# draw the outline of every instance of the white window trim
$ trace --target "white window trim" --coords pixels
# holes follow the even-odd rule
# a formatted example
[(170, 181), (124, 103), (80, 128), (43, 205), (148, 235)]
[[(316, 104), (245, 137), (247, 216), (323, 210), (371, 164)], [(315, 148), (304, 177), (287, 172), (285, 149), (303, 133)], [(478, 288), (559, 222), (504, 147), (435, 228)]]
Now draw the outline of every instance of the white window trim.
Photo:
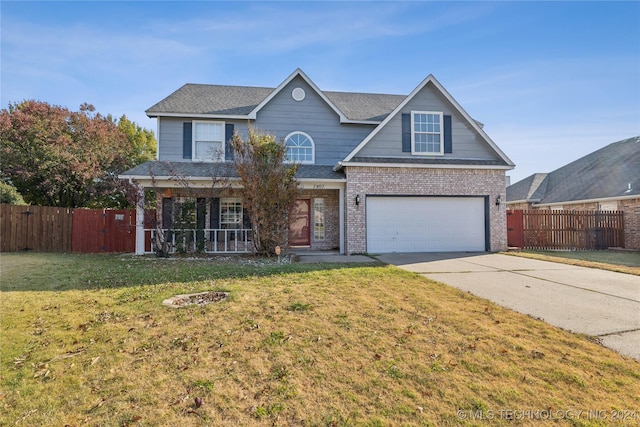
[[(213, 163), (223, 161), (225, 161), (226, 145), (226, 123), (223, 121), (197, 120), (194, 120), (192, 123), (192, 161), (197, 162), (202, 162)], [(196, 157), (197, 150), (196, 149), (196, 127), (198, 123), (215, 124), (220, 124), (222, 127), (222, 148), (221, 159), (200, 159)]]
[(304, 132), (300, 131), (293, 131), (288, 134), (284, 139), (285, 145), (285, 150), (286, 148), (286, 142), (292, 135), (296, 134), (300, 134), (306, 137), (311, 143), (311, 161), (291, 161), (287, 159), (285, 159), (285, 163), (311, 164), (315, 164), (315, 143), (313, 139), (311, 136)]
[[(411, 111), (411, 154), (419, 156), (444, 156), (444, 113), (436, 111)], [(415, 150), (415, 131), (414, 120), (415, 114), (425, 114), (438, 115), (440, 119), (440, 132), (438, 133), (440, 136), (440, 152), (419, 152)]]
[[(314, 241), (324, 241), (326, 238), (326, 219), (325, 198), (313, 198), (313, 233)], [(322, 214), (322, 219), (321, 228), (318, 228), (318, 224), (316, 221), (316, 212), (318, 211)]]
[[(243, 209), (244, 207), (240, 198), (232, 197), (226, 197), (220, 198), (219, 207), (219, 224), (220, 228), (225, 229), (241, 229), (243, 225), (244, 218), (244, 214)], [(239, 204), (241, 208), (239, 215), (239, 221), (231, 222), (223, 222), (223, 204)], [(225, 227), (222, 225), (236, 225), (236, 227)]]

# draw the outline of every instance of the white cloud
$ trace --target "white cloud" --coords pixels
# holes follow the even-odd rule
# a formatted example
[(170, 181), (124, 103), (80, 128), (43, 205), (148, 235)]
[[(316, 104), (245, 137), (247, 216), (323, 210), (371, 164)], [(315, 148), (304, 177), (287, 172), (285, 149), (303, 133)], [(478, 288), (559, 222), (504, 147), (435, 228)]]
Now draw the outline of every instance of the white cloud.
[(248, 3), (243, 8), (216, 8), (215, 3), (210, 3), (204, 18), (179, 20), (175, 18), (163, 21), (156, 20), (149, 28), (154, 33), (168, 32), (175, 38), (189, 37), (200, 46), (209, 50), (241, 50), (245, 52), (267, 54), (288, 52), (318, 46), (328, 47), (355, 43), (359, 41), (427, 34), (442, 29), (480, 19), (490, 8), (483, 4), (456, 4), (446, 8), (420, 2), (319, 2), (287, 3), (287, 8), (278, 2), (263, 3)]

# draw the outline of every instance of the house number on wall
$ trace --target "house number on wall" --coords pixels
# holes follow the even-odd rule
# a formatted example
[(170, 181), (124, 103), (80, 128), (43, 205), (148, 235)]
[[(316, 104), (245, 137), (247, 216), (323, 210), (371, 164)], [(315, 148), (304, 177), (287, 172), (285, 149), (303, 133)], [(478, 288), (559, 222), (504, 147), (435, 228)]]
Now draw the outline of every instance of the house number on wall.
[(325, 187), (325, 185), (315, 184), (313, 185), (313, 189), (324, 189)]

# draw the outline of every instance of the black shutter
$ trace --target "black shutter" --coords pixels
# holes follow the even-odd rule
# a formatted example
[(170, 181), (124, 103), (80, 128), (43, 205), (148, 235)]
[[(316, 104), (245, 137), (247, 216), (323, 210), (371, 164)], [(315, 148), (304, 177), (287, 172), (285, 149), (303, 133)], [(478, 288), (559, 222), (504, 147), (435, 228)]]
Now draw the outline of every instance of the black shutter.
[(172, 198), (162, 198), (162, 229), (171, 229), (173, 224), (173, 202)]
[(206, 198), (197, 198), (196, 213), (196, 228), (201, 229), (206, 228)]
[(210, 206), (210, 229), (216, 229), (220, 228), (220, 202), (219, 198), (212, 198)]
[(183, 122), (183, 159), (192, 159), (192, 122)]
[(206, 227), (206, 198), (197, 198), (196, 211), (196, 242), (200, 244), (198, 247), (201, 248), (205, 238), (204, 230)]
[(250, 229), (252, 228), (250, 219), (246, 208), (243, 208), (243, 229)]
[(225, 160), (230, 161), (234, 159), (234, 151), (231, 142), (233, 137), (234, 131), (234, 124), (225, 124), (225, 136), (226, 140), (225, 145)]
[(452, 119), (450, 115), (444, 115), (443, 118), (444, 143), (444, 153), (453, 153), (452, 144)]
[(411, 114), (402, 114), (402, 152), (411, 152)]

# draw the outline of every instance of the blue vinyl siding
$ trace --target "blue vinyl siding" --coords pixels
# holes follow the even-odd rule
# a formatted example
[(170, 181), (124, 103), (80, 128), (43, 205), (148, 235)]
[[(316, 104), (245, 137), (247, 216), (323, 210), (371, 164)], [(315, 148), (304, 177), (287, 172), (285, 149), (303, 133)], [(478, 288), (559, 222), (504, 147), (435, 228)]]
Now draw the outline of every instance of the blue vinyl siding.
[[(171, 118), (163, 117), (159, 119), (159, 161), (183, 161), (187, 162), (191, 161), (191, 157), (184, 158), (184, 123), (193, 121), (191, 118)], [(235, 121), (225, 120), (225, 133), (232, 133), (225, 136), (227, 142), (232, 136), (233, 130), (238, 130), (239, 134), (246, 136), (248, 131), (246, 121)], [(229, 155), (229, 149), (225, 143), (226, 154)], [(195, 119), (199, 121), (204, 119)]]
[[(296, 131), (304, 132), (313, 138), (315, 146), (315, 165), (333, 165), (342, 160), (375, 128), (375, 124), (340, 124), (339, 117), (331, 108), (302, 78), (295, 79), (258, 112), (254, 127), (259, 130), (274, 134), (278, 140), (282, 140), (290, 133)], [(183, 158), (183, 123), (192, 118), (171, 118), (163, 117), (158, 119), (160, 123), (159, 161), (191, 161)], [(241, 137), (245, 138), (248, 133), (248, 120), (225, 120), (225, 124), (232, 124)], [(292, 99), (291, 92), (296, 87), (302, 87), (306, 94), (305, 99), (299, 102)]]
[[(341, 124), (337, 113), (301, 78), (295, 78), (258, 112), (255, 125), (259, 129), (267, 131), (275, 135), (279, 140), (284, 139), (291, 132), (298, 131), (306, 133), (313, 139), (315, 146), (315, 164), (324, 165), (333, 165), (345, 157), (374, 129), (376, 125)], [(292, 90), (297, 87), (301, 87), (305, 92), (305, 99), (299, 102), (294, 100), (291, 95)]]
[[(297, 77), (271, 99), (258, 113), (254, 124), (255, 128), (275, 135), (278, 140), (283, 140), (290, 132), (298, 131), (306, 133), (313, 139), (315, 147), (315, 165), (333, 165), (345, 158), (376, 126), (375, 124), (341, 124), (337, 113), (301, 78)], [(491, 160), (499, 158), (471, 126), (467, 124), (454, 108), (428, 84), (397, 114), (374, 137), (357, 155), (363, 157), (384, 157), (411, 158), (411, 153), (403, 150), (402, 137), (402, 114), (410, 114), (412, 110), (429, 111), (440, 111), (451, 116), (451, 141), (445, 140), (445, 158)], [(159, 119), (159, 161), (192, 161), (183, 157), (183, 123), (193, 120), (189, 117), (175, 118), (163, 117)], [(243, 139), (248, 134), (248, 120), (228, 120), (224, 119), (226, 124), (233, 126)], [(297, 87), (301, 87), (306, 93), (303, 101), (295, 101), (290, 93)], [(450, 141), (452, 145), (452, 150), (447, 149)]]
[(451, 116), (451, 137), (452, 149), (450, 154), (445, 151), (444, 157), (460, 159), (476, 159), (489, 160), (498, 159), (497, 155), (483, 140), (472, 127), (468, 125), (452, 106), (445, 99), (440, 97), (428, 83), (398, 114), (387, 123), (357, 155), (361, 157), (386, 157), (409, 158), (413, 157), (410, 152), (404, 152), (402, 148), (402, 114), (409, 114), (413, 111), (438, 111)]

